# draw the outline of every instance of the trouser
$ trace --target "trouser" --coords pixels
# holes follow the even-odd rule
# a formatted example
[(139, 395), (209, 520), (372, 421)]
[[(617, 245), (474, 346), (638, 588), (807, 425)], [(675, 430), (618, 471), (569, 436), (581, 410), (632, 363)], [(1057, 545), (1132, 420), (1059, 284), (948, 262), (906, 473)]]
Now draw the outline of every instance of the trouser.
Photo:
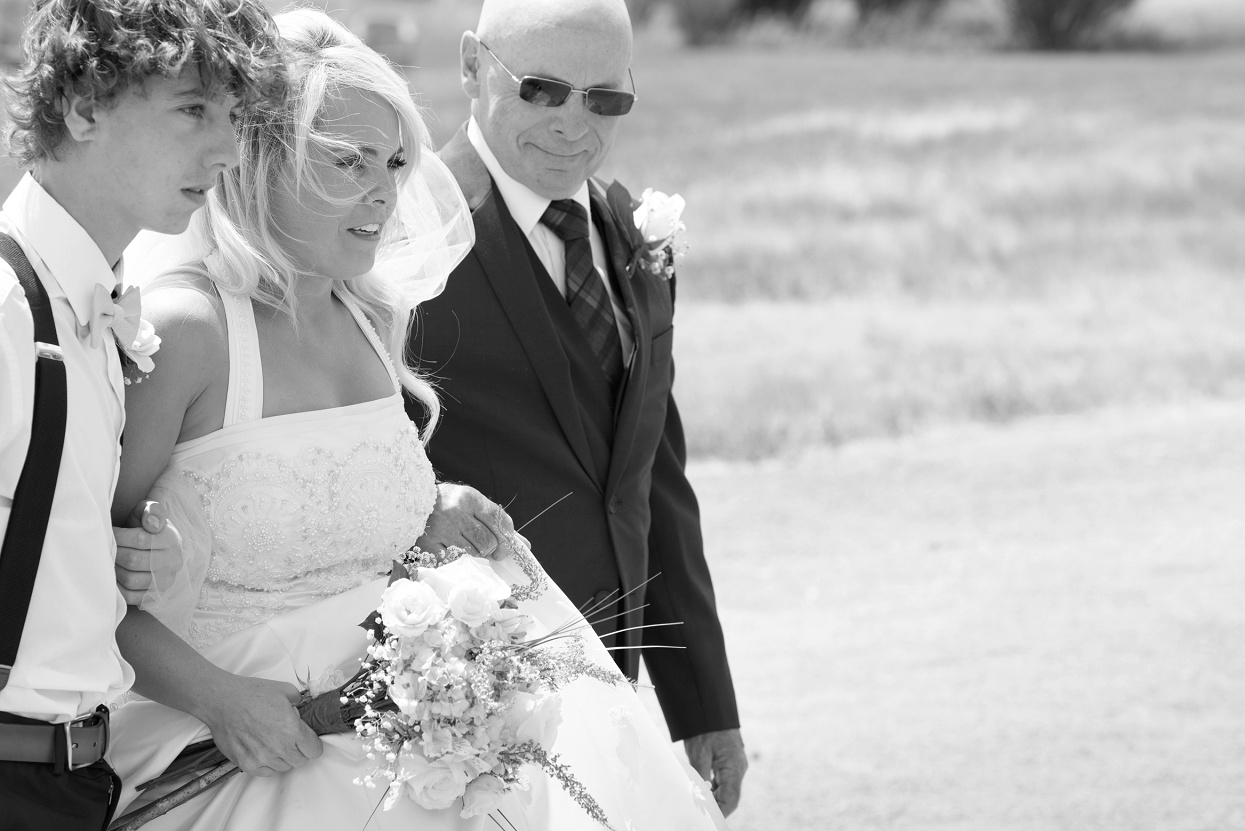
[[(93, 764), (73, 770), (47, 763), (0, 761), (0, 831), (103, 831), (111, 821), (121, 793), (121, 780), (103, 758)], [(0, 721), (7, 724), (46, 724), (0, 712)]]

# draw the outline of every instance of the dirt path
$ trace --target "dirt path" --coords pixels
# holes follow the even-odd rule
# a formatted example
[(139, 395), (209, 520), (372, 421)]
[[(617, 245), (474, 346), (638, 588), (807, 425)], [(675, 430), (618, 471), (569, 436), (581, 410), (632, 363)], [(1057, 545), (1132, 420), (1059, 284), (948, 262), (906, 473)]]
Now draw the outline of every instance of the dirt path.
[(702, 501), (752, 760), (744, 804), (731, 826), (742, 831), (793, 829), (1165, 829), (1245, 829), (1245, 405), (1203, 404), (1180, 409), (1034, 420), (1008, 428), (966, 428), (901, 442), (865, 443), (760, 465), (700, 463), (691, 470)]

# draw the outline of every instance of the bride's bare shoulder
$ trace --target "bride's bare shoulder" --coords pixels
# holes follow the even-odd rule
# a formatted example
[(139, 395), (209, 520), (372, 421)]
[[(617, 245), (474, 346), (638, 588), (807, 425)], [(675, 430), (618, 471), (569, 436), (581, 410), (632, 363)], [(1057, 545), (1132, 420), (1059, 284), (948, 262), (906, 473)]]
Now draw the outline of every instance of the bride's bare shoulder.
[(153, 357), (157, 374), (168, 380), (170, 374), (199, 391), (210, 385), (228, 366), (228, 330), (222, 301), (211, 280), (203, 274), (185, 271), (164, 276), (142, 290), (142, 316), (151, 323), (161, 341), (159, 349)]
[(186, 271), (166, 275), (144, 289), (142, 295), (143, 316), (151, 322), (162, 340), (162, 347), (172, 346), (180, 352), (183, 348), (191, 350), (227, 348), (227, 325), (222, 301), (212, 281), (205, 274)]

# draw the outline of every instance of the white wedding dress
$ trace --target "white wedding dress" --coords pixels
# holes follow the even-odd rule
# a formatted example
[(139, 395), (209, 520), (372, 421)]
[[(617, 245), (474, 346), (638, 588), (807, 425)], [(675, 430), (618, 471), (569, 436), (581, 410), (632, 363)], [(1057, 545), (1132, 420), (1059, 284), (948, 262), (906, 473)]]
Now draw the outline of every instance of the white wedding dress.
[[(415, 429), (405, 414), (394, 369), (365, 315), (347, 298), (343, 299), (393, 376), (394, 394), (383, 399), (332, 409), (262, 418), (263, 384), (258, 341), (250, 299), (221, 292), (229, 331), (230, 377), (224, 425), (220, 431), (178, 445), (156, 488), (185, 539), (186, 564), (160, 580), (163, 588), (144, 606), (216, 664), (235, 673), (286, 681), (317, 692), (338, 686), (357, 670), (367, 642), (359, 623), (377, 607), (390, 565), (419, 538), (436, 499), (434, 474)], [(530, 768), (531, 790), (512, 794), (490, 818), (461, 819), (458, 808), (429, 812), (403, 796), (391, 812), (378, 809), (384, 793), (354, 783), (376, 766), (353, 733), (324, 736), (324, 755), (297, 770), (267, 778), (239, 774), (144, 826), (152, 831), (172, 829), (274, 831), (393, 829), (416, 831), (494, 827), (554, 831), (601, 828), (537, 768)], [(726, 827), (705, 783), (681, 761), (630, 686), (580, 677), (562, 689), (563, 720), (553, 748), (605, 811), (615, 831), (680, 831)], [(143, 804), (135, 786), (160, 774), (185, 745), (209, 735), (195, 718), (139, 697), (114, 710), (111, 760), (125, 783), (118, 816)], [(519, 606), (536, 621), (536, 636), (580, 615), (531, 559), (521, 557), (493, 566), (526, 598)], [(599, 641), (587, 630), (587, 654), (598, 666), (614, 667)]]

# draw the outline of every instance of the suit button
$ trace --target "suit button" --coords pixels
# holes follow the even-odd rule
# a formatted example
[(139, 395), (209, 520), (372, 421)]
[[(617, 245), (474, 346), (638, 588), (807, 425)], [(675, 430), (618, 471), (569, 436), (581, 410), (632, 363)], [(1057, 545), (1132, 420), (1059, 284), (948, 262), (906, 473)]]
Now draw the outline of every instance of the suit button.
[(617, 513), (617, 508), (618, 502), (617, 498), (612, 498), (609, 503), (608, 508), (608, 512), (612, 515)]

